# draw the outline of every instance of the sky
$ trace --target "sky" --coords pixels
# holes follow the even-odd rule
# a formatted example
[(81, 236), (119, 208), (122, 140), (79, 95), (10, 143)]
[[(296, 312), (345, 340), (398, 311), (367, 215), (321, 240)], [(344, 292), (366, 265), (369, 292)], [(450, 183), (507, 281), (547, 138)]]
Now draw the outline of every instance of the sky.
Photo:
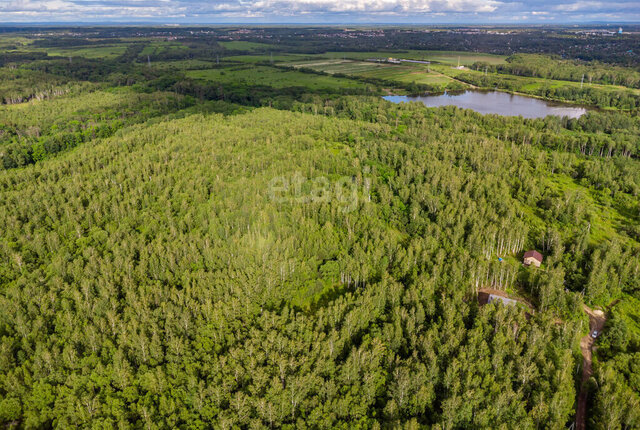
[(640, 22), (640, 0), (593, 1), (589, 0), (524, 0), (520, 1), (504, 0), (0, 0), (0, 23), (25, 22), (72, 22), (129, 23), (138, 22), (171, 23), (264, 23), (366, 24), (370, 23), (425, 24), (451, 23), (518, 24), (534, 23), (543, 24), (564, 24), (586, 22), (604, 22), (617, 23)]

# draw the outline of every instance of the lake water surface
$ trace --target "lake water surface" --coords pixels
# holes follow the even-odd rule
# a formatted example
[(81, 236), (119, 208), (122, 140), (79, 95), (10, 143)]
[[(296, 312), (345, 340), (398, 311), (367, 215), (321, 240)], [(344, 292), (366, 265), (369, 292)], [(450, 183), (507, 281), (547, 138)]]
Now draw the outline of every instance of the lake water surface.
[(525, 118), (542, 118), (548, 115), (565, 116), (572, 118), (579, 117), (587, 112), (586, 108), (572, 105), (550, 102), (535, 98), (511, 94), (498, 91), (488, 91), (468, 90), (463, 93), (450, 94), (418, 96), (386, 96), (382, 98), (395, 103), (408, 102), (421, 102), (428, 107), (436, 107), (452, 105), (467, 109), (471, 109), (482, 114), (495, 114), (507, 116), (521, 116)]

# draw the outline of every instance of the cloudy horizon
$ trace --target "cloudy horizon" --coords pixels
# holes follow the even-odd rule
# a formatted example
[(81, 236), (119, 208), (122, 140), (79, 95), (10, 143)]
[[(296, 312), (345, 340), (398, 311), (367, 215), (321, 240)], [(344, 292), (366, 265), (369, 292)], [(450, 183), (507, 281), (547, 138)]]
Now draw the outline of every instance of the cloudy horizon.
[(334, 24), (351, 23), (356, 24), (379, 23), (412, 24), (462, 23), (495, 24), (564, 24), (584, 22), (598, 22), (619, 23), (640, 22), (640, 1), (621, 0), (614, 4), (604, 1), (582, 1), (570, 0), (554, 2), (547, 0), (516, 1), (506, 0), (271, 0), (25, 0), (0, 0), (0, 23), (75, 22), (87, 22), (116, 23), (133, 22), (213, 24), (218, 23), (297, 23)]

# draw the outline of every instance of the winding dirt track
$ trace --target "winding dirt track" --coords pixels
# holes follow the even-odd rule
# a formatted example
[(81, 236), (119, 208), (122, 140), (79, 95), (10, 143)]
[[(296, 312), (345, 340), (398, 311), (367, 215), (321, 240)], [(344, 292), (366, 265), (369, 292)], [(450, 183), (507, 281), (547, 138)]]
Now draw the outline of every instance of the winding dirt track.
[(585, 425), (588, 391), (587, 382), (592, 374), (592, 350), (595, 339), (591, 338), (591, 333), (596, 329), (600, 334), (606, 321), (604, 312), (599, 310), (592, 310), (584, 304), (584, 311), (589, 315), (590, 327), (589, 333), (581, 339), (580, 345), (583, 358), (582, 375), (580, 391), (578, 397), (576, 417), (576, 430), (585, 430)]

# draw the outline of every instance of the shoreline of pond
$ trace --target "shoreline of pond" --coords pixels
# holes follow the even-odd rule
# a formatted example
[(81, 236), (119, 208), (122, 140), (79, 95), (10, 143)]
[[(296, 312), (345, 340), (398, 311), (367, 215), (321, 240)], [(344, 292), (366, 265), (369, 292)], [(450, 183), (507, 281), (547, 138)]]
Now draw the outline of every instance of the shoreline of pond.
[(495, 90), (473, 89), (453, 92), (447, 91), (437, 94), (415, 95), (388, 95), (381, 98), (393, 103), (412, 102), (421, 102), (427, 107), (440, 107), (453, 105), (465, 109), (470, 109), (482, 114), (494, 114), (506, 116), (521, 116), (527, 118), (543, 118), (550, 115), (573, 118), (578, 118), (594, 108), (592, 107), (549, 100), (527, 95)]

